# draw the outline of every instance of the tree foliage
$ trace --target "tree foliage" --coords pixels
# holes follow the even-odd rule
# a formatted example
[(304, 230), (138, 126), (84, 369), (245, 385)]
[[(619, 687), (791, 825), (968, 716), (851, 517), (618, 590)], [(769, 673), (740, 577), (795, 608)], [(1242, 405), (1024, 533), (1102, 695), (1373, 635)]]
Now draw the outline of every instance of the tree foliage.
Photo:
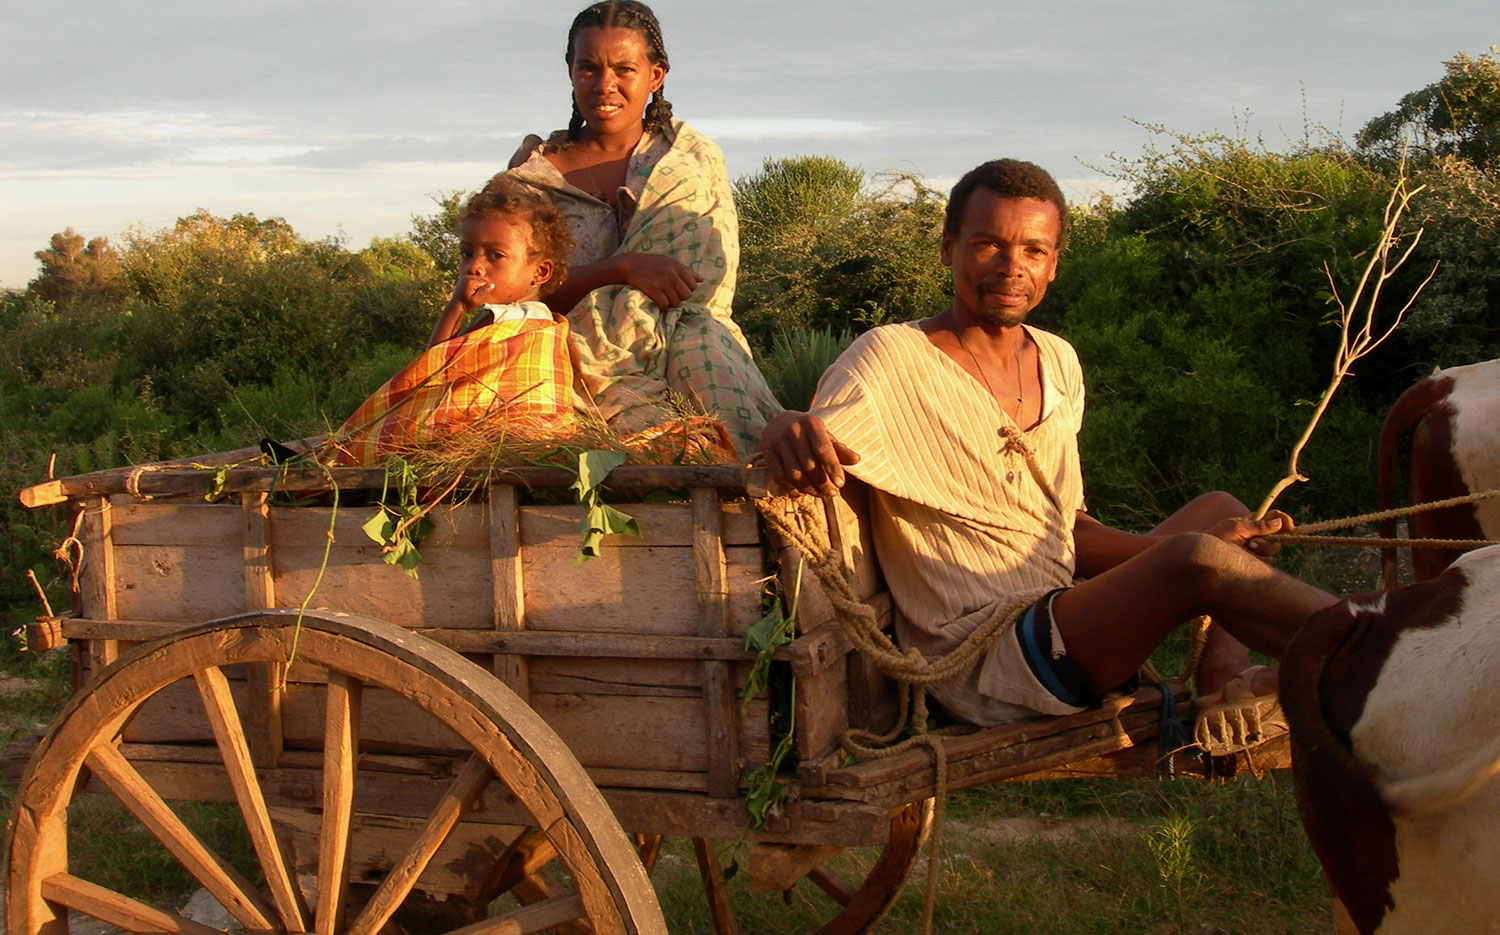
[[(1158, 129), (1158, 144), (1113, 166), (1129, 193), (1072, 210), (1072, 240), (1035, 322), (1068, 338), (1078, 349), (1089, 387), (1081, 453), (1091, 509), (1109, 521), (1144, 527), (1202, 490), (1220, 488), (1257, 502), (1275, 480), (1328, 374), (1337, 337), (1327, 275), (1343, 288), (1362, 267), (1378, 231), (1403, 135), (1419, 139), (1406, 169), (1422, 190), (1413, 213), (1425, 230), (1420, 247), (1389, 292), (1400, 298), (1439, 261), (1436, 275), (1391, 343), (1361, 363), (1302, 458), (1312, 483), (1298, 489), (1288, 508), (1322, 517), (1364, 510), (1372, 501), (1374, 440), (1385, 409), (1402, 388), (1434, 364), (1455, 365), (1500, 356), (1500, 175), (1495, 165), (1500, 82), (1495, 49), (1448, 62), (1446, 76), (1367, 125), (1357, 148), (1328, 136), (1277, 150), (1242, 135), (1189, 136)], [(377, 239), (357, 252), (334, 240), (308, 241), (279, 219), (194, 213), (165, 230), (131, 233), (113, 243), (64, 229), (37, 253), (42, 271), (25, 291), (0, 296), (0, 484), (10, 491), (41, 479), (53, 455), (56, 475), (248, 444), (261, 436), (296, 437), (336, 424), (418, 348), (451, 287), (462, 192), (452, 192), (401, 236)], [(868, 175), (833, 158), (807, 156), (770, 160), (735, 184), (742, 245), (735, 315), (787, 399), (806, 399), (824, 365), (859, 329), (939, 312), (949, 302), (949, 274), (938, 261), (944, 205), (942, 195), (911, 175)], [(21, 569), (52, 574), (44, 555), (60, 536), (49, 514), (24, 515), (12, 500), (0, 505), (0, 595), (7, 617), (28, 600)]]
[(1493, 176), (1500, 171), (1500, 47), (1492, 46), (1478, 57), (1461, 52), (1446, 62), (1443, 78), (1403, 97), (1396, 108), (1369, 121), (1359, 133), (1359, 144), (1369, 155), (1391, 163), (1412, 154), (1417, 157), (1450, 156), (1459, 158), (1479, 171)]
[(935, 261), (940, 243), (944, 203), (941, 195), (913, 175), (903, 174), (867, 178), (863, 172), (829, 157), (808, 156), (766, 160), (760, 171), (735, 182), (734, 195), (740, 215), (741, 261), (734, 307), (737, 320), (755, 346), (768, 350), (778, 330), (792, 328), (863, 330), (874, 325), (931, 314), (948, 303), (948, 275)]

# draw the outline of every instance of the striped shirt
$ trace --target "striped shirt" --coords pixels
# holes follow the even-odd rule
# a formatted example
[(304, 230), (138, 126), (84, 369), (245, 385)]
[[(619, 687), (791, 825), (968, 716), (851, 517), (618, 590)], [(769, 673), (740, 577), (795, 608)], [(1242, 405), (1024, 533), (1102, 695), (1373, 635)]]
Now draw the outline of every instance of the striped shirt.
[[(1022, 434), (1057, 497), (1056, 503), (1035, 479), (1021, 454), (1009, 449), (1001, 428), (1015, 424), (985, 387), (931, 342), (915, 322), (876, 328), (862, 336), (822, 377), (813, 411), (825, 421), (832, 435), (861, 456), (848, 472), (872, 487), (872, 531), (881, 567), (898, 610), (897, 638), (931, 657), (947, 653), (998, 610), (1072, 584), (1075, 562), (1073, 527), (1084, 500), (1076, 443), (1085, 399), (1081, 371), (1073, 347), (1052, 333), (1026, 328), (1038, 348), (1043, 397), (1040, 421)], [(1039, 712), (1061, 713), (1054, 698), (1035, 692), (1035, 682), (989, 661), (933, 688), (933, 692), (954, 714), (976, 723), (999, 723)]]

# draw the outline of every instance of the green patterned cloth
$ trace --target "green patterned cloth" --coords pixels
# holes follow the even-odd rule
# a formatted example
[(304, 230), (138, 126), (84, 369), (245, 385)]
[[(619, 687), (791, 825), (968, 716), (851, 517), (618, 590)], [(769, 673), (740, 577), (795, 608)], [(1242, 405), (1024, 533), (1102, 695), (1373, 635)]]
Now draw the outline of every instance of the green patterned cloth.
[[(742, 457), (759, 448), (759, 435), (767, 420), (782, 410), (753, 360), (749, 347), (731, 314), (738, 259), (737, 217), (721, 152), (714, 142), (675, 120), (665, 132), (671, 147), (658, 158), (631, 159), (625, 189), (640, 192), (616, 252), (657, 254), (673, 258), (704, 278), (688, 301), (664, 312), (637, 289), (618, 284), (593, 291), (568, 313), (578, 393), (623, 432), (661, 421), (663, 409), (677, 398), (725, 423)], [(567, 182), (537, 151), (511, 175), (546, 192), (575, 228), (607, 205)], [(640, 152), (650, 151), (652, 140), (644, 138)]]

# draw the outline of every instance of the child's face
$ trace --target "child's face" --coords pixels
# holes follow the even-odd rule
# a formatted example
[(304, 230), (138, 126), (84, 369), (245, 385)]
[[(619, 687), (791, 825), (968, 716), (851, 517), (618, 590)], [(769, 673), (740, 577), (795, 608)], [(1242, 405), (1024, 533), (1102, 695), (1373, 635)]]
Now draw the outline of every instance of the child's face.
[(550, 259), (532, 256), (529, 247), (531, 229), (526, 220), (506, 215), (481, 215), (465, 219), (461, 227), (459, 275), (461, 291), (470, 296), (476, 304), (504, 304), (538, 299), (540, 287), (550, 278), (553, 264)]

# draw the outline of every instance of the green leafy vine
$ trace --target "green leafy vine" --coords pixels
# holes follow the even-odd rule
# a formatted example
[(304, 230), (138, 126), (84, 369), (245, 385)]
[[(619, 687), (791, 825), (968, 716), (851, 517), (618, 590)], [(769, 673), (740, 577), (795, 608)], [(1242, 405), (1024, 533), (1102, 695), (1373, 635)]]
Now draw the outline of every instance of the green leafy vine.
[(627, 456), (624, 451), (590, 450), (580, 452), (578, 456), (577, 479), (570, 489), (575, 491), (579, 503), (587, 509), (585, 515), (579, 522), (581, 541), (578, 556), (572, 564), (577, 565), (599, 556), (603, 537), (614, 533), (640, 537), (639, 527), (635, 518), (603, 502), (602, 485), (609, 473), (625, 461)]

